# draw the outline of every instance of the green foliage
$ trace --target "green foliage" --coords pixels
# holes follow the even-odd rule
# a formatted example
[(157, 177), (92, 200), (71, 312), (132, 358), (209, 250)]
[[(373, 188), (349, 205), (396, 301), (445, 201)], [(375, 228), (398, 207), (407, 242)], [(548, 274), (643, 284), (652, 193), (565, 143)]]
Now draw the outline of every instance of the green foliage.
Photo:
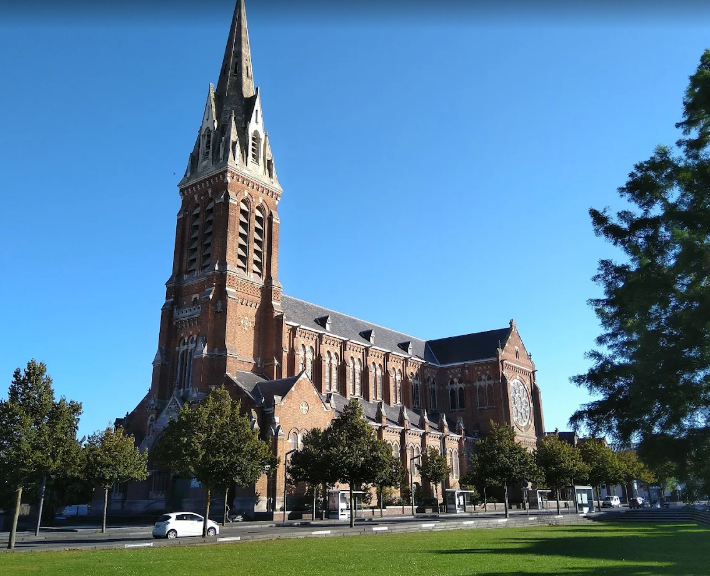
[(44, 475), (52, 476), (67, 473), (78, 463), (80, 446), (76, 438), (81, 407), (80, 403), (64, 400), (55, 401), (51, 377), (47, 374), (46, 365), (31, 359), (24, 370), (15, 369), (7, 400), (0, 400), (0, 469), (4, 478), (14, 490), (35, 478)]
[(147, 479), (147, 452), (141, 452), (135, 445), (134, 436), (126, 436), (122, 428), (115, 429), (108, 427), (103, 431), (99, 431), (89, 436), (84, 448), (85, 458), (85, 476), (93, 483), (107, 490), (117, 483)]
[(275, 471), (279, 461), (266, 442), (259, 439), (256, 431), (252, 429), (248, 418), (240, 414), (241, 408), (239, 401), (231, 399), (228, 391), (222, 386), (211, 391), (196, 408), (192, 409), (185, 403), (177, 417), (166, 426), (153, 451), (153, 457), (158, 464), (184, 475), (196, 478), (204, 487), (205, 501), (203, 536), (207, 536), (207, 524), (212, 490), (218, 487), (226, 489), (232, 484), (248, 486), (256, 482), (261, 475)]
[(570, 419), (573, 427), (586, 426), (593, 434), (604, 433), (623, 444), (637, 443), (641, 452), (664, 451), (657, 459), (675, 461), (680, 475), (710, 485), (710, 467), (696, 465), (710, 450), (710, 432), (707, 421), (710, 398), (710, 285), (707, 278), (710, 265), (710, 147), (710, 51), (706, 50), (695, 73), (691, 76), (683, 102), (683, 120), (676, 125), (685, 137), (676, 143), (677, 149), (660, 146), (649, 159), (636, 164), (618, 193), (630, 206), (613, 216), (606, 210), (590, 209), (594, 231), (623, 252), (624, 261), (601, 260), (595, 280), (603, 287), (604, 297), (590, 301), (604, 330), (596, 341), (598, 348), (588, 354), (593, 363), (589, 371), (572, 379), (599, 398), (580, 408)]
[(240, 402), (232, 399), (224, 387), (212, 390), (196, 408), (192, 409), (185, 403), (176, 419), (166, 426), (153, 451), (153, 459), (162, 466), (171, 469), (183, 475), (194, 477), (206, 487), (223, 487), (232, 483), (241, 486), (251, 485), (265, 472), (274, 470), (279, 463), (267, 443), (259, 439), (257, 432), (253, 430), (247, 417), (240, 414)]
[(580, 452), (570, 444), (559, 439), (558, 434), (551, 434), (541, 438), (535, 453), (536, 464), (547, 487), (554, 490), (559, 495), (559, 489), (573, 484), (575, 480), (579, 482), (587, 477), (589, 470), (583, 461)]
[(643, 482), (651, 483), (657, 480), (651, 470), (639, 459), (636, 450), (623, 450), (615, 453), (622, 481), (627, 484), (635, 480), (639, 480)]
[(326, 442), (326, 436), (320, 428), (314, 428), (304, 434), (301, 450), (291, 454), (288, 466), (289, 481), (294, 484), (304, 482), (312, 486), (322, 485), (329, 486), (335, 485), (337, 479), (333, 464), (333, 457)]
[[(17, 510), (24, 487), (42, 477), (52, 479), (68, 475), (76, 469), (80, 459), (81, 449), (76, 437), (82, 404), (62, 398), (55, 402), (51, 378), (47, 373), (46, 365), (31, 359), (23, 371), (17, 368), (14, 373), (7, 400), (0, 400), (0, 479), (0, 496), (9, 510), (15, 509), (8, 546), (14, 548), (17, 519)], [(14, 492), (15, 497), (12, 504), (8, 506), (9, 495)]]
[(436, 448), (429, 447), (423, 456), (421, 464), (417, 464), (417, 468), (423, 478), (427, 480), (434, 486), (435, 492), (435, 496), (438, 501), (438, 486), (446, 480), (451, 470), (447, 463), (446, 457), (441, 454)]
[(389, 465), (390, 449), (385, 443), (377, 439), (375, 431), (364, 418), (362, 407), (358, 401), (353, 399), (346, 405), (341, 413), (325, 431), (326, 441), (332, 461), (334, 475), (338, 481), (347, 484), (353, 488), (375, 483), (378, 479), (381, 471)]
[[(333, 474), (337, 481), (348, 485), (351, 492), (356, 489), (385, 480), (387, 468), (392, 466), (392, 455), (388, 445), (377, 438), (374, 428), (365, 420), (362, 407), (356, 399), (352, 399), (324, 432), (324, 439), (331, 462)], [(354, 502), (351, 497), (350, 525), (354, 527)]]
[(488, 436), (476, 442), (476, 451), (471, 461), (470, 469), (473, 469), (468, 478), (474, 486), (510, 485), (535, 479), (538, 473), (533, 456), (522, 446), (515, 441), (515, 432), (509, 427), (492, 422), (492, 430)]
[(602, 484), (607, 484), (616, 485), (622, 483), (624, 479), (624, 474), (619, 461), (616, 455), (604, 440), (591, 438), (581, 441), (578, 448), (582, 460), (587, 467), (586, 480), (590, 485), (596, 488)]

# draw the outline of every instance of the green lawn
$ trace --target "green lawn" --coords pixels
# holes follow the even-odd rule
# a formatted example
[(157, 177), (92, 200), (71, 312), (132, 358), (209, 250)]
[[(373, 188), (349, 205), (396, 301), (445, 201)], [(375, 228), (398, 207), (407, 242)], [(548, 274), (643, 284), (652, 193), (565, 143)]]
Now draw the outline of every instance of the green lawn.
[(312, 576), (343, 574), (349, 576), (377, 576), (496, 575), (563, 574), (579, 576), (635, 576), (663, 574), (710, 576), (710, 529), (692, 524), (598, 524), (558, 527), (513, 528), (382, 535), (342, 538), (309, 539), (145, 549), (0, 554), (0, 574), (6, 576), (43, 574), (52, 575), (140, 575), (162, 576), (198, 575), (279, 576), (301, 574)]

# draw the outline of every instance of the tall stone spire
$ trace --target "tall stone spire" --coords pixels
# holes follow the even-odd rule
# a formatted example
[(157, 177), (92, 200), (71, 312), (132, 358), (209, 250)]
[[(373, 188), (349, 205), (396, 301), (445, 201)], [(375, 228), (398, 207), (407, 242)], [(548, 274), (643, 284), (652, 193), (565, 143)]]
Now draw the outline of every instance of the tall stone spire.
[(178, 186), (182, 186), (222, 168), (232, 168), (273, 189), (281, 190), (276, 173), (268, 134), (265, 129), (259, 89), (254, 86), (252, 66), (244, 0), (237, 0), (231, 24), (216, 90), (210, 87), (202, 123), (184, 176)]
[(247, 25), (246, 12), (244, 0), (237, 0), (226, 46), (223, 61), (215, 94), (218, 111), (219, 122), (223, 123), (227, 121), (233, 109), (236, 123), (239, 128), (244, 127), (249, 119), (245, 117), (247, 113), (246, 100), (254, 96), (255, 91)]

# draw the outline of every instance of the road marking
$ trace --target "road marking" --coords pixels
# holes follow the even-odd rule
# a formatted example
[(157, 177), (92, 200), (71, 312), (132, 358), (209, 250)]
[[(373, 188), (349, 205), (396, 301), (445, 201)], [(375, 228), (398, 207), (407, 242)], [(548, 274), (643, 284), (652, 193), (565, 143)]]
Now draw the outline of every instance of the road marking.
[(125, 544), (125, 548), (131, 548), (148, 547), (152, 547), (154, 543), (150, 542), (146, 542), (148, 543), (130, 544)]
[(422, 528), (431, 528), (435, 526), (437, 524), (435, 523), (426, 523), (421, 525)]
[(509, 520), (506, 518), (502, 518), (504, 519), (497, 519), (497, 522), (506, 522)]
[(312, 535), (324, 535), (329, 534), (332, 532), (329, 530), (322, 530), (318, 531), (314, 531), (313, 530)]
[(240, 539), (239, 535), (234, 537), (221, 537), (216, 540), (219, 542), (224, 542), (239, 541)]
[(533, 517), (528, 517), (528, 520), (533, 521), (537, 519), (537, 517), (535, 516), (531, 516)]
[(563, 518), (563, 515), (556, 515), (554, 516), (552, 517), (554, 518)]
[(473, 520), (469, 520), (467, 521), (463, 521), (462, 524), (467, 525), (473, 524), (476, 522)]
[(388, 529), (387, 525), (382, 527), (373, 527), (372, 530), (375, 531), (387, 531)]

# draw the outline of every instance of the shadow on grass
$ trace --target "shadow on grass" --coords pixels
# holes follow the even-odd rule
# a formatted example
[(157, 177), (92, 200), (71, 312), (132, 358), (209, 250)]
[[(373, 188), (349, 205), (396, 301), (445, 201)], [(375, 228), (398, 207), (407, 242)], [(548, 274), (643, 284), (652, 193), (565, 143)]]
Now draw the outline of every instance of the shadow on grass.
[[(477, 555), (496, 555), (519, 556), (524, 563), (524, 556), (533, 555), (547, 559), (550, 567), (549, 573), (582, 576), (645, 576), (659, 574), (667, 575), (702, 576), (710, 574), (710, 529), (692, 524), (624, 524), (623, 523), (570, 526), (563, 529), (552, 529), (548, 537), (530, 537), (522, 530), (520, 534), (498, 541), (501, 546), (472, 547), (464, 549), (439, 550), (438, 555), (471, 555), (473, 563)], [(494, 576), (502, 574), (513, 576), (528, 576), (540, 573), (538, 560), (530, 571), (526, 570), (494, 572), (475, 572), (476, 576)]]

